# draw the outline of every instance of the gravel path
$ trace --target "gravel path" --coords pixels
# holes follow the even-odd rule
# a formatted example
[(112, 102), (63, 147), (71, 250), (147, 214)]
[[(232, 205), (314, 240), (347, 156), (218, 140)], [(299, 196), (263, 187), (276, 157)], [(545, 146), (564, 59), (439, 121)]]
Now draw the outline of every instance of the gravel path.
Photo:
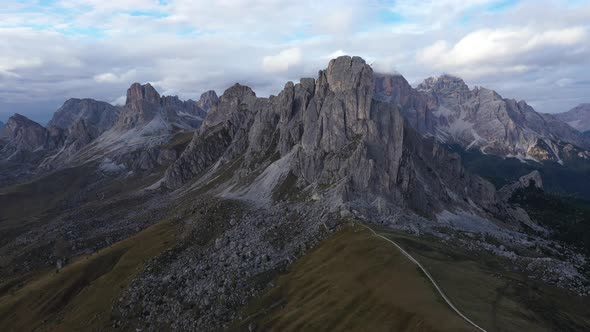
[(405, 256), (413, 263), (417, 265), (423, 272), (434, 286), (438, 292), (448, 305), (454, 311), (461, 317), (470, 324), (478, 330), (483, 332), (487, 332), (486, 330), (475, 323), (463, 314), (451, 301), (445, 294), (437, 283), (427, 270), (412, 256), (402, 248), (397, 243), (386, 237), (379, 234), (369, 226), (363, 224), (359, 224), (372, 232), (376, 236), (392, 244)]

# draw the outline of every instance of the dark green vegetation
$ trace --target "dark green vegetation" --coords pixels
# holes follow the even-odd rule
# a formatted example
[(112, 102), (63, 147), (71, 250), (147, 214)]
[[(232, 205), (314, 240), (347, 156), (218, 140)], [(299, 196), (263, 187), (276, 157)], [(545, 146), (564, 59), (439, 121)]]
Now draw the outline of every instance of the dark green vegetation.
[(37, 330), (68, 331), (109, 331), (111, 322), (111, 308), (121, 293), (141, 270), (146, 260), (158, 255), (175, 243), (175, 229), (173, 223), (165, 221), (152, 226), (133, 236), (93, 255), (81, 257), (58, 272), (53, 270), (42, 273), (30, 279), (19, 288), (14, 289), (0, 297), (0, 331), (28, 331)]
[(510, 263), (501, 257), (483, 252), (473, 253), (444, 244), (433, 238), (426, 236), (417, 237), (393, 232), (383, 228), (379, 233), (394, 240), (419, 261), (431, 274), (454, 304), (467, 316), (479, 325), (489, 331), (590, 331), (590, 299), (572, 294), (566, 291), (529, 278), (521, 274), (509, 270)]
[(554, 231), (554, 239), (576, 246), (590, 256), (590, 202), (583, 200), (572, 198), (565, 198), (551, 193), (547, 193), (532, 186), (521, 189), (514, 193), (510, 203), (518, 204), (525, 209), (532, 219)]
[(479, 151), (469, 150), (465, 150), (457, 146), (450, 146), (451, 150), (460, 154), (462, 158), (463, 164), (470, 172), (477, 174), (489, 180), (498, 188), (506, 184), (516, 181), (520, 177), (529, 173), (534, 170), (538, 170), (541, 174), (543, 181), (543, 185), (546, 191), (564, 196), (576, 197), (590, 200), (590, 161), (584, 160), (575, 160), (567, 161), (564, 166), (554, 162), (537, 163), (532, 161), (524, 162), (514, 158), (502, 158), (497, 156), (484, 154)]
[(247, 330), (251, 324), (257, 325), (257, 330), (270, 331), (473, 331), (471, 327), (450, 309), (415, 265), (408, 260), (390, 244), (374, 236), (366, 229), (357, 227), (347, 227), (331, 236), (310, 252), (292, 265), (287, 273), (279, 277), (275, 286), (254, 302), (243, 313), (245, 319), (235, 324), (234, 330)]

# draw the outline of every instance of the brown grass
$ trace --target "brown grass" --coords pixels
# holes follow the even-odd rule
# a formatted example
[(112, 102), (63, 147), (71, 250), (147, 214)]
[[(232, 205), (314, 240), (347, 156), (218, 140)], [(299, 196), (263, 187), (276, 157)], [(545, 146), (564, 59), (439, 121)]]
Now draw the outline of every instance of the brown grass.
[(150, 258), (156, 256), (174, 244), (175, 230), (173, 223), (165, 221), (150, 227), (134, 236), (113, 245), (94, 255), (80, 258), (57, 273), (53, 271), (46, 273), (24, 285), (21, 289), (0, 298), (0, 331), (21, 331), (44, 330), (67, 331), (100, 331), (109, 330), (112, 306), (121, 293), (142, 269), (145, 262)]
[(251, 323), (257, 325), (257, 330), (266, 331), (466, 331), (472, 331), (471, 327), (447, 307), (427, 280), (417, 268), (388, 243), (375, 237), (366, 230), (356, 227), (348, 227), (333, 235), (316, 248), (295, 263), (288, 272), (277, 280), (277, 285), (249, 306), (243, 314), (248, 317), (235, 325), (234, 330), (246, 330)]

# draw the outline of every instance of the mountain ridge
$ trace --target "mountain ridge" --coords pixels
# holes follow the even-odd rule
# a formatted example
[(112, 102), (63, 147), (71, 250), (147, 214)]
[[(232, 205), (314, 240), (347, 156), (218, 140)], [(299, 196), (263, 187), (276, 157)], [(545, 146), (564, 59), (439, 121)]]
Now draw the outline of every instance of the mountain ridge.
[[(449, 74), (427, 78), (414, 89), (397, 75), (380, 74), (379, 83), (376, 87), (378, 99), (395, 103), (401, 107), (405, 115), (418, 131), (427, 136), (435, 136), (441, 143), (458, 144), (467, 149), (476, 148), (485, 153), (495, 154), (504, 157), (514, 157), (524, 160), (566, 162), (572, 158), (588, 159), (590, 155), (587, 150), (590, 146), (590, 141), (580, 133), (554, 116), (537, 112), (525, 102), (502, 98), (497, 92), (483, 87), (469, 88), (461, 78)], [(410, 96), (409, 100), (396, 98), (402, 90)]]
[(583, 103), (578, 105), (570, 110), (562, 113), (558, 113), (554, 114), (555, 117), (567, 123), (572, 127), (576, 129), (581, 132), (588, 132), (590, 129), (590, 103)]

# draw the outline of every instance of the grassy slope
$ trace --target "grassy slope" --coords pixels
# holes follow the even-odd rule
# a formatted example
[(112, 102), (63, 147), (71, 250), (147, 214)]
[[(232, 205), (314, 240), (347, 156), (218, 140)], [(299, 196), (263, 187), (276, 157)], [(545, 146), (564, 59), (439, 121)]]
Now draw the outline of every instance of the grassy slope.
[(60, 203), (75, 196), (80, 189), (88, 184), (91, 178), (89, 175), (92, 171), (91, 167), (82, 166), (62, 170), (54, 172), (37, 179), (24, 183), (5, 188), (0, 189), (0, 204), (3, 208), (0, 214), (0, 229), (11, 226), (3, 222), (6, 221), (17, 220), (20, 222), (26, 218), (44, 213), (54, 208), (58, 208)]
[(347, 227), (329, 238), (294, 264), (287, 273), (279, 278), (275, 287), (253, 303), (244, 313), (248, 318), (236, 324), (234, 330), (246, 330), (253, 321), (260, 330), (281, 331), (472, 331), (471, 327), (448, 308), (431, 285), (418, 269), (387, 242), (377, 239), (367, 230), (357, 227)]
[(150, 227), (134, 236), (113, 245), (92, 256), (82, 257), (59, 272), (50, 271), (25, 284), (23, 288), (0, 298), (0, 331), (54, 330), (59, 331), (100, 331), (109, 330), (111, 307), (122, 291), (141, 270), (146, 260), (159, 254), (174, 243), (175, 229), (171, 222), (165, 221)]
[(477, 255), (447, 246), (427, 237), (416, 237), (396, 233), (383, 229), (380, 233), (396, 241), (424, 265), (454, 303), (470, 318), (489, 331), (590, 331), (590, 299), (579, 297), (547, 284), (529, 279), (521, 274), (506, 271), (504, 261), (499, 257), (482, 253)]

